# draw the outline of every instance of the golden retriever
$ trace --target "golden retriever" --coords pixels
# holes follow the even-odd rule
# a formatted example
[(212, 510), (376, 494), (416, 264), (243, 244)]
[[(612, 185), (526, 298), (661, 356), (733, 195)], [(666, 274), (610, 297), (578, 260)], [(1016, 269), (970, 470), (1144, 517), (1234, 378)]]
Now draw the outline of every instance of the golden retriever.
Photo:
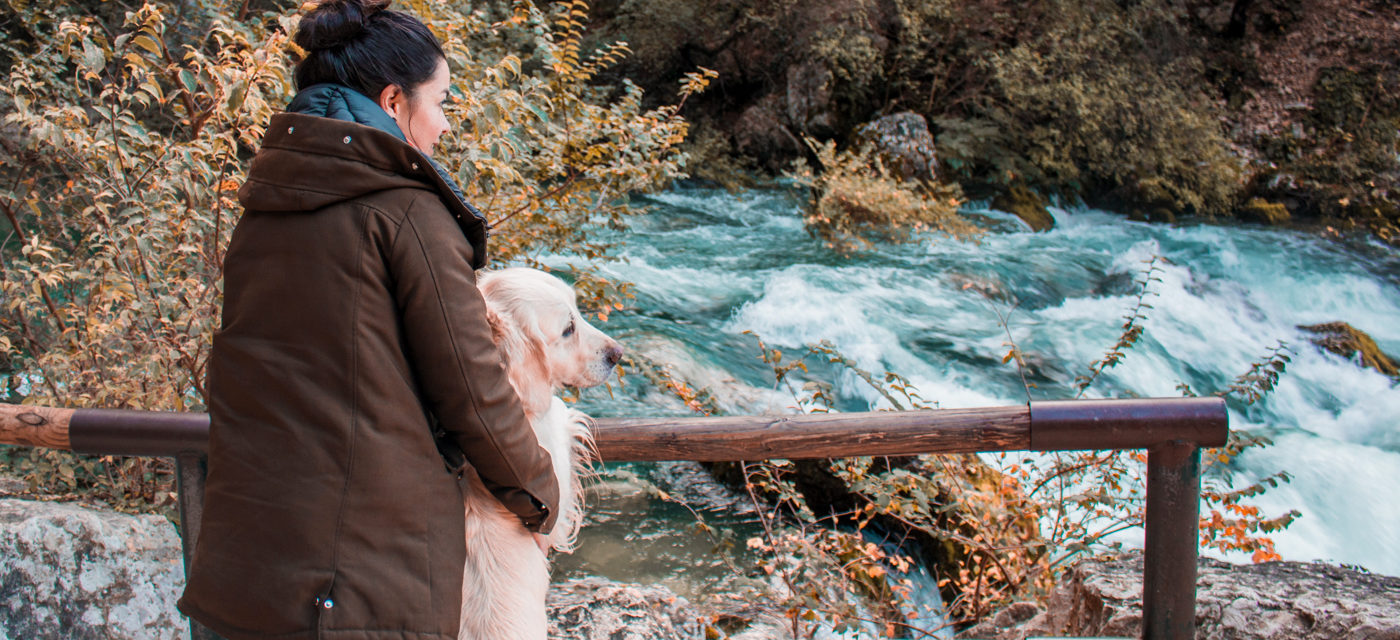
[[(572, 551), (582, 518), (580, 478), (592, 457), (591, 420), (566, 406), (555, 394), (562, 386), (591, 387), (604, 383), (623, 353), (619, 344), (588, 323), (577, 310), (574, 291), (560, 279), (535, 269), (511, 268), (484, 274), (478, 283), (485, 300), (493, 338), (507, 366), (508, 377), (542, 446), (551, 454), (560, 489), (560, 513), (547, 540), (552, 550)], [(530, 532), (473, 477), (465, 490), (467, 550), (459, 640), (544, 640), (547, 628), (545, 603), (549, 574), (548, 561)]]

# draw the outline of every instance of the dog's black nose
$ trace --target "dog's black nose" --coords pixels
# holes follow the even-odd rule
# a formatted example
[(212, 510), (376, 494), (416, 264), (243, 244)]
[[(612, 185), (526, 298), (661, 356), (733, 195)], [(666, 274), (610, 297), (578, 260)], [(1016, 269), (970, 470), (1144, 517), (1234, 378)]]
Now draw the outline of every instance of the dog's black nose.
[(615, 366), (620, 360), (623, 354), (623, 350), (619, 343), (614, 342), (606, 347), (605, 352), (605, 359), (609, 366)]

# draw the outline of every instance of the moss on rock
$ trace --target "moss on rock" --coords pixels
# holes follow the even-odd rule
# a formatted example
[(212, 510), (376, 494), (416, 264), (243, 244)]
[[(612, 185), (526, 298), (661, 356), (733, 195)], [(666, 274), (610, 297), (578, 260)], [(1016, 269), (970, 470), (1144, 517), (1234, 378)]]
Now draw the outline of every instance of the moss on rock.
[(1312, 325), (1300, 325), (1299, 328), (1317, 335), (1311, 341), (1323, 349), (1349, 359), (1359, 357), (1361, 366), (1371, 368), (1393, 378), (1400, 377), (1400, 367), (1397, 367), (1396, 359), (1384, 353), (1369, 335), (1345, 322), (1339, 321)]
[(1287, 208), (1282, 204), (1271, 202), (1258, 198), (1252, 198), (1240, 209), (1239, 216), (1244, 219), (1255, 221), (1270, 225), (1278, 225), (1285, 224), (1290, 221), (1291, 215)]
[(1047, 209), (1048, 202), (1042, 196), (1023, 185), (1016, 185), (998, 195), (991, 203), (993, 208), (1016, 215), (1035, 231), (1047, 231), (1054, 228), (1054, 219)]

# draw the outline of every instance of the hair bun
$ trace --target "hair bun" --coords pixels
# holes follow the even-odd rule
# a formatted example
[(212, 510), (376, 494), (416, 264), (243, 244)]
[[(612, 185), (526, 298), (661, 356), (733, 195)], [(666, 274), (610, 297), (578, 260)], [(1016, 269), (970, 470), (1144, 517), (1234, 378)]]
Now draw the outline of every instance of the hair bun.
[(391, 0), (321, 0), (302, 17), (294, 39), (297, 45), (308, 52), (320, 49), (334, 48), (351, 42), (364, 33), (369, 19), (390, 5)]

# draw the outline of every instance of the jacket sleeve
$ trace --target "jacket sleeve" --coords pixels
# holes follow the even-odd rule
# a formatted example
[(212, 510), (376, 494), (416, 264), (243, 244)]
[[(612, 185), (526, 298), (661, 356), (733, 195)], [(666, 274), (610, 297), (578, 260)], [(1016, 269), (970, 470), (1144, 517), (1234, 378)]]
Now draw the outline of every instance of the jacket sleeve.
[(531, 530), (548, 534), (558, 513), (559, 489), (548, 452), (540, 446), (506, 373), (485, 318), (485, 304), (470, 266), (474, 252), (454, 219), (430, 193), (414, 200), (391, 246), (390, 265), (410, 358), (427, 406), (492, 493)]

